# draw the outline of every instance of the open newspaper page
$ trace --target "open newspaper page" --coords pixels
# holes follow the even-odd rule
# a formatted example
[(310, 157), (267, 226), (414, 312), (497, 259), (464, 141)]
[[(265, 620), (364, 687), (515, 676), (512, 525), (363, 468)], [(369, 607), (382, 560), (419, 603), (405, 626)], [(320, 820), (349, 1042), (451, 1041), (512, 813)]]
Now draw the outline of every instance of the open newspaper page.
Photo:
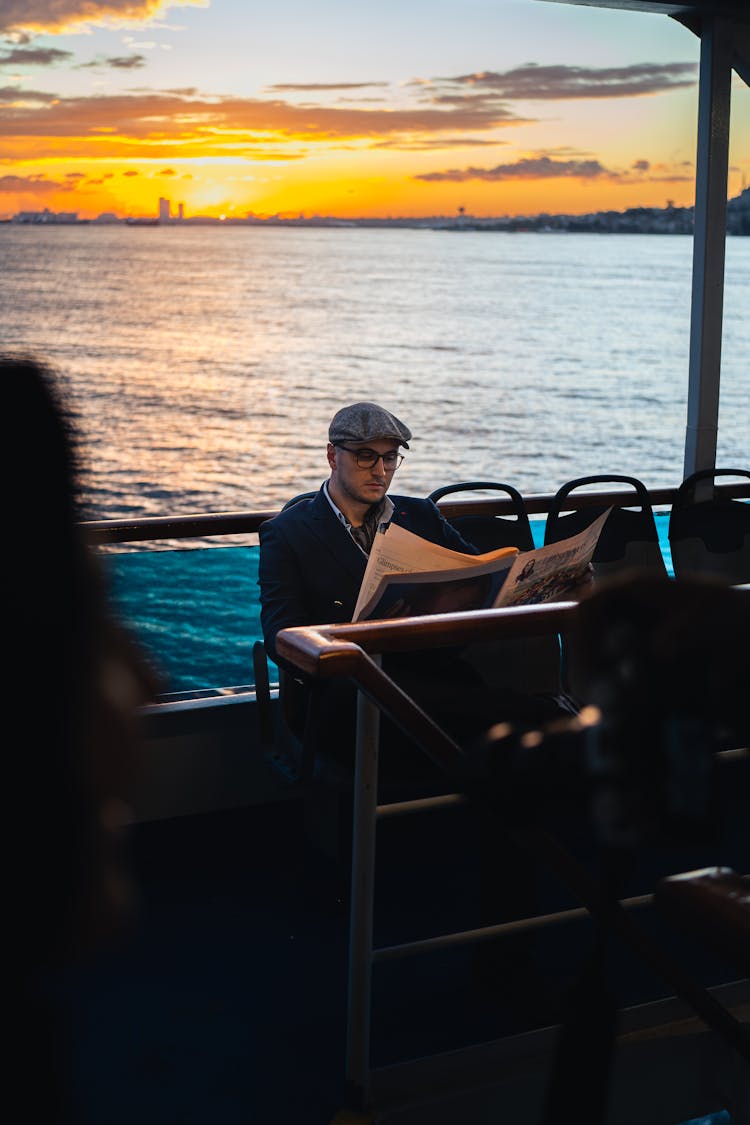
[(449, 611), (455, 609), (483, 608), (491, 606), (518, 552), (516, 547), (506, 547), (479, 555), (470, 555), (454, 551), (420, 537), (393, 522), (376, 534), (354, 612), (353, 621), (371, 618), (408, 616)]
[(514, 561), (494, 602), (495, 607), (526, 605), (565, 599), (566, 595), (584, 579), (595, 550), (602, 530), (610, 511), (610, 507), (588, 527), (578, 534), (567, 539), (519, 554)]

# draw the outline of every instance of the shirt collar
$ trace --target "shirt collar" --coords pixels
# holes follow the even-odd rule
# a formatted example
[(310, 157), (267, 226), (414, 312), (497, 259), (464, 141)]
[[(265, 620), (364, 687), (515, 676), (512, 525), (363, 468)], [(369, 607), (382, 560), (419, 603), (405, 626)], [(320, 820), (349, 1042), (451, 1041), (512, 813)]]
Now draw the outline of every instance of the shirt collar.
[[(395, 506), (389, 496), (385, 494), (377, 509), (378, 527), (385, 523), (389, 523), (395, 510)], [(350, 531), (353, 527), (335, 503), (330, 494), (328, 487), (328, 480), (323, 483), (323, 491), (331, 507), (339, 521)]]

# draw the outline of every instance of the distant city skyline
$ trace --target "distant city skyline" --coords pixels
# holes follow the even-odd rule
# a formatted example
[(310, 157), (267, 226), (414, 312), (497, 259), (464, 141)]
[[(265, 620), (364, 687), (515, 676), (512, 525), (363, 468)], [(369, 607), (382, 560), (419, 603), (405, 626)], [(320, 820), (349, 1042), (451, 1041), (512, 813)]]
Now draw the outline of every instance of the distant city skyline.
[[(694, 194), (699, 41), (686, 27), (663, 15), (524, 0), (327, 0), (313, 6), (298, 0), (263, 6), (255, 0), (8, 0), (0, 8), (0, 219), (26, 211), (74, 212), (89, 220), (108, 213), (145, 219), (154, 215), (155, 198), (181, 201), (184, 215), (333, 215), (346, 218), (472, 214), (479, 217), (549, 213), (580, 214), (637, 207), (691, 206)], [(728, 194), (735, 197), (750, 181), (750, 90), (733, 76)]]
[[(562, 220), (591, 220), (590, 226), (609, 215), (614, 225), (620, 218), (631, 225), (647, 223), (650, 215), (653, 228), (669, 232), (685, 232), (692, 227), (693, 205), (679, 206), (670, 200), (663, 208), (635, 206), (622, 211), (608, 210), (590, 212), (577, 215), (563, 212), (542, 212), (526, 215), (475, 216), (459, 206), (455, 215), (409, 216), (344, 216), (296, 213), (259, 216), (252, 212), (228, 215), (188, 214), (183, 203), (178, 202), (176, 212), (172, 211), (173, 201), (166, 197), (159, 197), (155, 213), (146, 216), (119, 215), (114, 212), (104, 212), (84, 220), (75, 212), (55, 212), (47, 208), (40, 211), (22, 211), (2, 221), (34, 223), (75, 223), (138, 222), (168, 224), (211, 222), (216, 223), (316, 223), (348, 225), (356, 223), (434, 225), (457, 227), (488, 227), (506, 223), (509, 227), (525, 222), (541, 225), (548, 220), (557, 224), (554, 229), (563, 229)], [(729, 199), (727, 212), (729, 233), (750, 233), (750, 189), (744, 187), (740, 195)]]

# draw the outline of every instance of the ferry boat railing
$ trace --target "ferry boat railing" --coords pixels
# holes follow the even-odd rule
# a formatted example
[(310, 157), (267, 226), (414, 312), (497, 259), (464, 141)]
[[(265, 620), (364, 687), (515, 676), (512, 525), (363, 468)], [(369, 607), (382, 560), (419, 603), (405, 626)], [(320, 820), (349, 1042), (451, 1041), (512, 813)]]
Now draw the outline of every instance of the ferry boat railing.
[[(605, 902), (597, 882), (548, 832), (536, 827), (508, 826), (508, 835), (552, 871), (575, 895), (583, 907), (434, 937), (375, 949), (373, 942), (376, 828), (380, 819), (441, 808), (466, 798), (467, 789), (460, 784), (462, 749), (381, 669), (380, 656), (392, 651), (415, 651), (427, 647), (576, 631), (578, 605), (574, 601), (534, 606), (447, 614), (347, 625), (285, 629), (277, 636), (278, 653), (311, 677), (347, 676), (358, 688), (354, 800), (346, 1076), (352, 1108), (367, 1108), (413, 1095), (416, 1083), (431, 1091), (450, 1082), (449, 1074), (478, 1077), (474, 1068), (482, 1059), (497, 1080), (497, 1060), (490, 1043), (381, 1068), (371, 1066), (371, 1005), (373, 968), (378, 962), (552, 925), (561, 925), (586, 915), (606, 917), (611, 928), (672, 990), (676, 999), (750, 1063), (750, 1042), (746, 1030), (724, 1005), (733, 998), (732, 989), (705, 989), (633, 919), (631, 911), (654, 901), (650, 893), (611, 903)], [(456, 793), (381, 806), (377, 801), (379, 728), (381, 712), (387, 715), (412, 737), (449, 778), (459, 780)], [(728, 766), (746, 758), (748, 751), (717, 751), (716, 759)], [(549, 1029), (539, 1029), (545, 1061), (540, 1078), (551, 1063)], [(596, 721), (583, 713), (581, 723)]]
[[(219, 536), (257, 534), (261, 524), (278, 513), (278, 508), (264, 510), (194, 514), (85, 521), (82, 526), (88, 541), (95, 546), (162, 540), (180, 540)], [(489, 496), (469, 499), (438, 501), (438, 506), (447, 518), (463, 515), (514, 514), (513, 501)], [(621, 503), (623, 496), (621, 489), (583, 493), (570, 500), (573, 509)], [(538, 516), (546, 515), (554, 499), (554, 494), (529, 494), (523, 497), (528, 514)], [(669, 508), (678, 492), (676, 487), (648, 489), (650, 504), (655, 508)], [(742, 482), (716, 485), (716, 494), (728, 498), (750, 498), (750, 487)]]
[[(121, 551), (138, 552), (140, 543), (144, 545), (141, 556), (159, 550), (176, 560), (178, 550), (239, 545), (251, 551), (257, 550), (257, 533), (262, 523), (277, 514), (278, 508), (261, 510), (91, 521), (83, 524), (84, 533), (93, 547), (107, 554), (117, 554)], [(252, 640), (260, 636), (256, 590), (252, 585), (252, 571), (243, 569), (242, 583), (250, 582), (252, 588), (243, 592), (242, 612), (248, 617), (247, 654), (238, 648), (241, 634), (235, 628), (228, 671), (220, 684), (193, 661), (186, 675), (179, 667), (176, 685), (164, 693), (163, 706), (193, 706), (220, 694), (226, 699), (252, 699), (254, 692), (254, 662), (251, 657)], [(494, 496), (439, 500), (438, 505), (446, 518), (513, 514), (512, 500)], [(647, 490), (659, 526), (662, 550), (669, 569), (669, 547), (666, 539), (669, 510), (677, 491), (676, 487)], [(571, 498), (571, 509), (627, 504), (625, 494), (620, 489), (581, 491)], [(539, 544), (543, 541), (544, 518), (554, 500), (554, 494), (529, 494), (523, 498)], [(120, 586), (127, 594), (128, 609), (138, 613), (138, 587), (130, 584), (131, 569), (122, 558)], [(717, 495), (728, 498), (750, 498), (748, 481), (717, 484)], [(167, 616), (162, 616), (157, 634), (151, 630), (147, 639), (158, 638), (159, 644), (172, 644), (174, 631)], [(171, 594), (164, 578), (163, 614), (167, 615)], [(158, 567), (154, 560), (154, 575), (158, 580), (169, 572), (167, 567)], [(196, 569), (194, 588), (198, 597), (204, 578)], [(219, 650), (221, 635), (220, 629), (212, 639), (214, 658)], [(174, 595), (189, 608), (185, 589)], [(276, 699), (275, 669), (272, 665), (272, 698)], [(213, 577), (205, 576), (208, 590)], [(222, 661), (214, 659), (212, 669)]]

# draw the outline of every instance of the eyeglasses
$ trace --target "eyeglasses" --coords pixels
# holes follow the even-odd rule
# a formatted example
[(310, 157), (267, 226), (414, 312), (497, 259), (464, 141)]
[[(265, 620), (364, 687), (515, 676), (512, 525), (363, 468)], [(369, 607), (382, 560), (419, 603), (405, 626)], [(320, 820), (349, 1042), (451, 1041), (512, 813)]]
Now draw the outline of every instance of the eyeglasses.
[(357, 466), (363, 469), (369, 469), (375, 467), (378, 461), (382, 459), (384, 468), (386, 472), (396, 471), (403, 461), (403, 455), (396, 451), (391, 451), (381, 454), (370, 448), (350, 449), (342, 445), (336, 445), (342, 450), (349, 453), (356, 458)]

